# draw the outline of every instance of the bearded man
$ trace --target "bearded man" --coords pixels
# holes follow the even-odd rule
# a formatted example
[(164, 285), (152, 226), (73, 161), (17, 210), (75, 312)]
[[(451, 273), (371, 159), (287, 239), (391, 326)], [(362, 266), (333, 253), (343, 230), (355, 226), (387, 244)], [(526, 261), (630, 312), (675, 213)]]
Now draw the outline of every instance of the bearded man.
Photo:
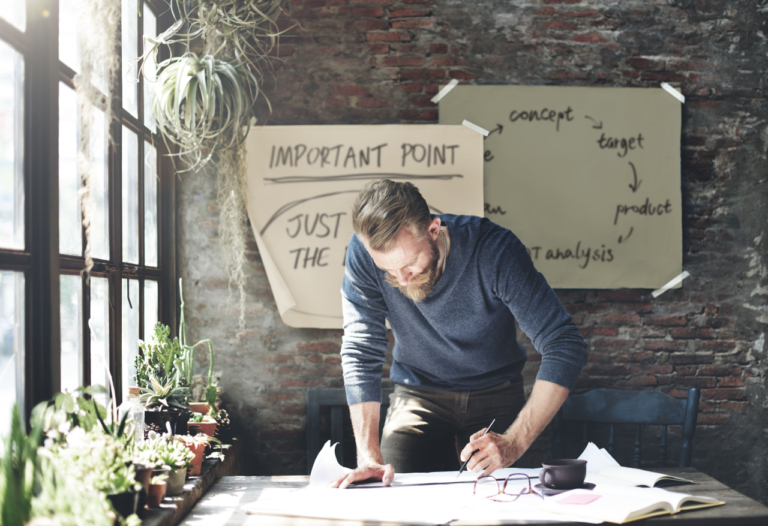
[[(513, 233), (481, 217), (443, 214), (431, 216), (427, 203), (413, 184), (382, 180), (369, 184), (354, 201), (352, 217), (355, 232), (348, 246), (342, 291), (344, 334), (341, 352), (345, 385), (357, 445), (358, 468), (331, 485), (343, 488), (356, 481), (376, 479), (389, 486), (396, 472), (428, 472), (455, 469), (477, 449), (466, 467), (483, 475), (513, 464), (543, 431), (567, 397), (587, 359), (587, 344), (543, 276), (537, 272), (523, 244)], [(387, 348), (387, 319), (395, 339), (390, 377), (396, 383), (379, 445), (379, 422), (382, 372)], [(525, 349), (516, 342), (516, 320), (543, 358), (530, 397), (526, 403), (521, 373), (527, 357)], [(483, 436), (486, 426), (495, 419), (494, 429)]]

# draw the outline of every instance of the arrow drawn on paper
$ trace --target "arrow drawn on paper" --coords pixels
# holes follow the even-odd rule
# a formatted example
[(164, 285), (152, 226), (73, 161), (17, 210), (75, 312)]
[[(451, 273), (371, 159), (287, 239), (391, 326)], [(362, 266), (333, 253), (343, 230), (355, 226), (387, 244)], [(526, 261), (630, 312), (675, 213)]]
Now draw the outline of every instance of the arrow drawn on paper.
[(488, 136), (484, 137), (486, 138), (495, 132), (498, 132), (500, 136), (501, 135), (503, 130), (503, 126), (501, 124), (497, 124), (497, 127), (492, 130), (489, 131)]
[(631, 189), (633, 193), (635, 193), (639, 187), (642, 181), (643, 180), (638, 180), (637, 176), (637, 172), (635, 167), (633, 163), (629, 161), (629, 165), (631, 166), (633, 173), (634, 180), (634, 184), (630, 184), (629, 186)]
[(600, 121), (599, 125), (596, 120), (588, 116), (586, 116), (584, 117), (592, 121), (595, 124), (591, 127), (594, 129), (602, 129), (602, 125), (603, 125), (602, 121)]
[(632, 235), (633, 231), (633, 227), (631, 227), (629, 232), (626, 237), (620, 236), (619, 235), (618, 242), (619, 244), (623, 243), (625, 241)]

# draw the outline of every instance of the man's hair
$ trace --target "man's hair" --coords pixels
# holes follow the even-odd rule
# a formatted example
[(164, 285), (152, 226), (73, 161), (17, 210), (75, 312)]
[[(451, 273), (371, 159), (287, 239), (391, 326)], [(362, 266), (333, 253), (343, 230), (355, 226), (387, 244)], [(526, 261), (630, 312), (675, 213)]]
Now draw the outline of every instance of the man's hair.
[(404, 225), (410, 226), (416, 235), (424, 235), (431, 218), (429, 207), (416, 186), (408, 182), (396, 182), (386, 179), (368, 183), (355, 200), (352, 212), (353, 228), (358, 236), (366, 239), (371, 249), (378, 251), (388, 251), (394, 246), (398, 230)]

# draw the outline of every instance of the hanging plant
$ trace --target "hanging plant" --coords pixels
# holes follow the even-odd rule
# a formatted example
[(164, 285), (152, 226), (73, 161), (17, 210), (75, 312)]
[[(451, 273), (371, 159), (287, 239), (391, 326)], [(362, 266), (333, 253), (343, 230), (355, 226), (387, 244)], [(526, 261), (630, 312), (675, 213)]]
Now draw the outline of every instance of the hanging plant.
[(169, 59), (159, 64), (158, 87), (153, 102), (153, 111), (157, 125), (165, 139), (180, 147), (182, 155), (188, 156), (191, 170), (210, 160), (215, 152), (236, 147), (246, 136), (250, 128), (253, 105), (259, 93), (258, 80), (247, 68), (233, 65), (209, 55), (202, 56), (189, 52), (181, 56)]
[[(77, 165), (81, 180), (80, 196), (82, 205), (82, 223), (85, 230), (86, 245), (84, 250), (85, 272), (89, 272), (93, 266), (91, 254), (91, 222), (96, 212), (96, 204), (91, 192), (91, 127), (95, 120), (96, 113), (92, 109), (97, 108), (104, 113), (108, 142), (112, 144), (112, 124), (115, 118), (112, 102), (112, 87), (116, 81), (120, 65), (118, 41), (120, 32), (120, 22), (121, 6), (120, 0), (81, 0), (78, 4), (78, 27), (81, 70), (73, 79), (80, 112), (80, 136), (78, 148)], [(106, 86), (105, 93), (96, 88), (97, 79)]]

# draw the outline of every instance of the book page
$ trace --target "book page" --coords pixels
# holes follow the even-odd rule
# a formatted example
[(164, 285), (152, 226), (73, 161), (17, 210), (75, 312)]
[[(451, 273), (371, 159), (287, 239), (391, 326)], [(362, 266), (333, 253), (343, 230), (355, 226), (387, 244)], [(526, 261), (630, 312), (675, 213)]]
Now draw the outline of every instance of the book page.
[(636, 485), (646, 486), (650, 488), (661, 480), (665, 479), (671, 482), (692, 483), (692, 481), (685, 479), (639, 469), (620, 466), (614, 466), (610, 467), (606, 467), (600, 470), (600, 475), (632, 481)]

